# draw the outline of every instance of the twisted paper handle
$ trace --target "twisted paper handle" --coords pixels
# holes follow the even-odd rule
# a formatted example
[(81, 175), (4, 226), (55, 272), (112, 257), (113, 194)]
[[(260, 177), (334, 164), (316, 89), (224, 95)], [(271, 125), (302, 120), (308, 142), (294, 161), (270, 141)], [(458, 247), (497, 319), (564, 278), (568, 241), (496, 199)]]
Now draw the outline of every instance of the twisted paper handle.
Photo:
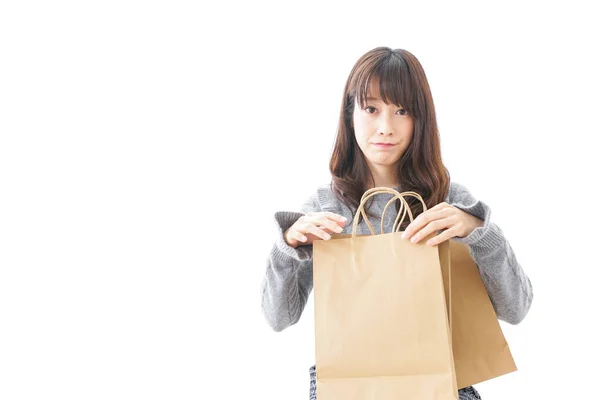
[(361, 215), (374, 236), (376, 233), (371, 223), (368, 218), (364, 209), (367, 200), (375, 195), (384, 193), (393, 194), (394, 196), (386, 205), (381, 216), (381, 225), (380, 233), (384, 234), (384, 218), (388, 208), (392, 204), (397, 200), (401, 200), (401, 206), (395, 221), (392, 232), (398, 232), (407, 212), (411, 222), (414, 220), (413, 215), (408, 204), (404, 198), (404, 196), (409, 196), (416, 197), (423, 205), (423, 211), (427, 211), (427, 206), (422, 198), (418, 193), (410, 191), (404, 192), (401, 193), (394, 189), (386, 187), (376, 187), (366, 191), (362, 197), (353, 222), (352, 237), (356, 236), (358, 224), (359, 224)]

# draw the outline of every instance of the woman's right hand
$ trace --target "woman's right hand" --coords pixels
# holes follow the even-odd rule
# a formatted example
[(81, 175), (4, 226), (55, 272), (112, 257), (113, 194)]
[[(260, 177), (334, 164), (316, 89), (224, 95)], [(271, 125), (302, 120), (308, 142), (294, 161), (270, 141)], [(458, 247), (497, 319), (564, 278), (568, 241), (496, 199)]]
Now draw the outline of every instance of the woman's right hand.
[(288, 229), (284, 233), (285, 242), (290, 246), (294, 248), (299, 246), (310, 245), (316, 240), (329, 240), (331, 233), (341, 233), (347, 220), (345, 217), (331, 212), (310, 212), (301, 217)]

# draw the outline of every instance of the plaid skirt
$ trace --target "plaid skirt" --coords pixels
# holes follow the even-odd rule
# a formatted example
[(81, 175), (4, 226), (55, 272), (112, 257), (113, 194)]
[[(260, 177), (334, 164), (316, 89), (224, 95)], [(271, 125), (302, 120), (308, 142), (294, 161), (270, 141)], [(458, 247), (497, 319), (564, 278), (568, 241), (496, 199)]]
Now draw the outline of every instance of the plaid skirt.
[[(459, 400), (480, 400), (481, 398), (479, 394), (474, 387), (470, 386), (458, 391), (459, 396)], [(309, 370), (310, 374), (310, 395), (309, 400), (317, 400), (316, 391), (316, 366), (313, 365)]]

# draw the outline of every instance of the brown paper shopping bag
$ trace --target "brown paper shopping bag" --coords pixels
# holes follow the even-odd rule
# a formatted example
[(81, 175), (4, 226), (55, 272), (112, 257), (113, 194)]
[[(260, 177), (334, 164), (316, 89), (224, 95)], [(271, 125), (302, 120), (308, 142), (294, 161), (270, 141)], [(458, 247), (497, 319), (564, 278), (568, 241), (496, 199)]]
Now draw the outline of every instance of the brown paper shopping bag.
[[(365, 193), (353, 222), (352, 235), (334, 235), (330, 241), (314, 241), (313, 246), (313, 260), (317, 396), (318, 400), (393, 400), (401, 398), (441, 400), (458, 398), (446, 301), (438, 248), (425, 245), (425, 241), (415, 244), (402, 239), (397, 218), (392, 232), (376, 234), (364, 212), (365, 203), (371, 196), (384, 192), (396, 195), (388, 205), (397, 198), (401, 200), (404, 213), (413, 216), (402, 195), (412, 195), (421, 200), (425, 211), (426, 206), (421, 197), (413, 192), (400, 193), (392, 189), (375, 188)], [(357, 235), (357, 227), (361, 214), (374, 235)]]
[(450, 312), (450, 316), (454, 357), (458, 388), (462, 388), (500, 376), (517, 370), (511, 353), (500, 326), (476, 264), (470, 254), (468, 246), (451, 240), (438, 245), (444, 281)]

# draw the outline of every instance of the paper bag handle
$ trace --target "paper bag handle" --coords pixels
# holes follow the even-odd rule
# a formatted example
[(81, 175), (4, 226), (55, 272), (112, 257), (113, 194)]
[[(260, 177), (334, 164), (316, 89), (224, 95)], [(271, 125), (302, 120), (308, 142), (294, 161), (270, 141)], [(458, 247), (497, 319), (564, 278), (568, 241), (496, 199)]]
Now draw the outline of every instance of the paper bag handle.
[[(400, 210), (398, 210), (398, 214), (396, 217), (396, 221), (394, 221), (394, 227), (392, 228), (392, 232), (399, 232), (407, 212), (411, 223), (414, 219), (408, 203), (405, 200), (400, 207)], [(403, 192), (399, 195), (406, 196), (411, 196), (417, 198), (423, 205), (423, 212), (427, 211), (427, 205), (423, 199), (418, 193), (414, 192)], [(397, 197), (394, 197), (386, 204), (381, 215), (381, 233), (383, 233), (383, 225), (385, 214), (389, 206), (393, 204)], [(405, 211), (402, 213), (402, 217), (400, 220), (400, 211)]]
[(376, 187), (366, 191), (362, 197), (353, 222), (352, 237), (354, 238), (356, 235), (358, 225), (361, 215), (374, 236), (376, 233), (365, 212), (364, 207), (368, 199), (373, 196), (384, 193), (393, 194), (394, 196), (386, 205), (381, 216), (381, 229), (380, 233), (384, 234), (384, 218), (388, 208), (394, 201), (399, 200), (401, 201), (401, 206), (395, 221), (392, 231), (393, 232), (399, 231), (401, 225), (408, 211), (410, 221), (413, 222), (413, 216), (409, 206), (403, 196), (410, 196), (415, 197), (420, 200), (423, 205), (423, 211), (427, 211), (427, 207), (421, 196), (415, 192), (409, 191), (401, 193), (394, 189), (386, 187)]

